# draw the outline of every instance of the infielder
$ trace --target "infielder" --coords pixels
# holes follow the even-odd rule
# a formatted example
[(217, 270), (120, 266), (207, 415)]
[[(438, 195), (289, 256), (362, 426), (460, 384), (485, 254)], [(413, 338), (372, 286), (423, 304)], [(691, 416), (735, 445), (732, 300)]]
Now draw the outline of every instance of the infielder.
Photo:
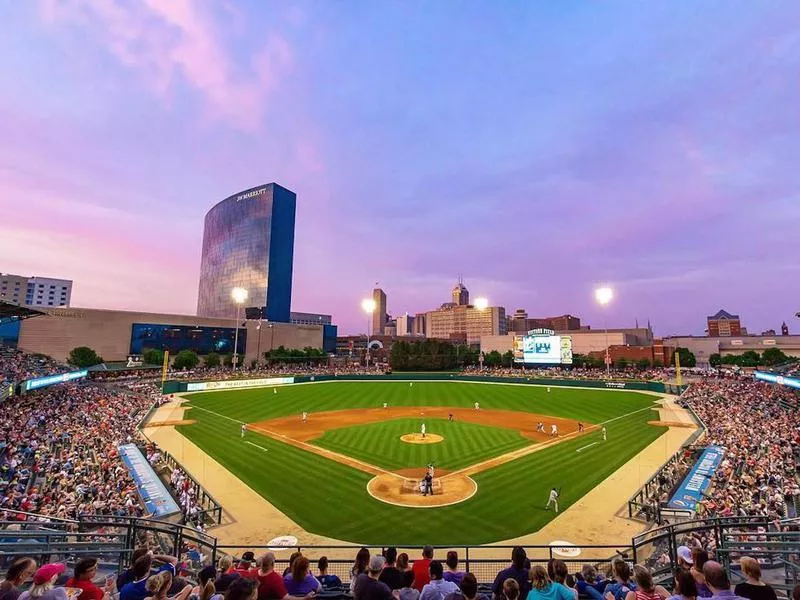
[(246, 424), (242, 424), (241, 429), (241, 437), (244, 438), (247, 430), (247, 426)]
[(426, 425), (423, 423), (422, 422), (421, 429), (421, 435), (423, 439), (426, 437)]
[(388, 408), (388, 403), (384, 402), (383, 404), (383, 408), (386, 409)]
[(552, 488), (550, 492), (548, 501), (546, 505), (545, 510), (549, 510), (551, 504), (554, 505), (555, 513), (558, 514), (558, 504), (557, 500), (559, 496), (559, 492), (556, 488)]
[(308, 415), (306, 411), (302, 412), (302, 422), (305, 423), (307, 422)]
[(475, 410), (479, 410), (480, 408), (479, 402), (476, 401), (474, 404), (474, 406)]
[(553, 437), (557, 437), (558, 435), (558, 429), (556, 424), (552, 424), (551, 427), (551, 436)]

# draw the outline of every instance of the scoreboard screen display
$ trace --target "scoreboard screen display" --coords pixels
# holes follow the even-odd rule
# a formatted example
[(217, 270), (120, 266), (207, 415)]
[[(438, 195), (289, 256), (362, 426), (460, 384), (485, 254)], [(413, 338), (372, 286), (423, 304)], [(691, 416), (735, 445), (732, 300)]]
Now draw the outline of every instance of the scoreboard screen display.
[(529, 331), (526, 335), (515, 336), (514, 347), (515, 362), (532, 365), (539, 364), (543, 365), (572, 364), (572, 341), (570, 337), (555, 335), (552, 330), (541, 329)]

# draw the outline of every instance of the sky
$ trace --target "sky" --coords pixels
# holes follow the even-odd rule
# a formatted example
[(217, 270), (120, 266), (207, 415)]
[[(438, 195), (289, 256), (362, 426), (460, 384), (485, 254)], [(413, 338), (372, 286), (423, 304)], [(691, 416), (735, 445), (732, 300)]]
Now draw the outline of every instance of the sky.
[[(593, 327), (627, 327), (650, 320), (657, 335), (703, 334), (705, 318), (721, 308), (739, 315), (752, 333), (787, 325), (800, 333), (800, 188), (800, 4), (796, 0), (658, 1), (388, 1), (48, 0), (25, 2), (0, 1), (0, 271), (74, 279), (73, 306), (195, 314), (203, 216), (217, 202), (239, 190), (274, 181), (298, 193), (292, 310), (331, 313), (343, 334), (366, 331), (360, 301), (379, 282), (393, 315), (431, 310), (447, 300), (460, 273), (473, 297), (486, 296), (492, 305), (526, 309), (531, 317), (573, 313)], [(600, 283), (613, 286), (616, 298), (603, 310), (594, 302), (593, 291)]]

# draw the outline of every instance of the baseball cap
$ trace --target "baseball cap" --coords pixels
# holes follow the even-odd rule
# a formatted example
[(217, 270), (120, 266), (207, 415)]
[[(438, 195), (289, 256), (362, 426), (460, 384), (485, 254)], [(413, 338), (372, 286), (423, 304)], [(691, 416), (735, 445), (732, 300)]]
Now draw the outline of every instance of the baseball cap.
[(371, 557), (368, 568), (370, 572), (380, 572), (383, 568), (385, 564), (385, 558), (381, 555), (375, 555)]
[(242, 561), (253, 562), (254, 562), (255, 558), (255, 554), (251, 551), (247, 551), (245, 552), (244, 552), (241, 558)]
[(692, 551), (686, 546), (679, 546), (677, 549), (677, 554), (678, 558), (689, 564), (693, 564)]
[(35, 573), (33, 579), (33, 583), (36, 585), (40, 585), (46, 583), (55, 575), (59, 575), (65, 571), (66, 567), (64, 564), (56, 563), (42, 565)]

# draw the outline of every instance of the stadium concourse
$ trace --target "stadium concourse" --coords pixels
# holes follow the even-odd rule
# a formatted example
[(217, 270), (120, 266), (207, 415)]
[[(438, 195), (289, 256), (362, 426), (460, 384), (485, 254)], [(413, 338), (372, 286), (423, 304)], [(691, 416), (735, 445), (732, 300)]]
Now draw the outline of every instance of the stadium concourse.
[[(260, 549), (273, 534), (271, 521), (283, 527), (289, 520), (173, 430), (173, 426), (149, 429), (150, 440), (142, 439), (136, 425), (153, 405), (157, 406), (152, 420), (174, 421), (182, 416), (181, 402), (161, 395), (155, 382), (126, 378), (115, 381), (106, 374), (103, 383), (62, 384), (4, 401), (0, 423), (0, 518), (21, 528), (30, 519), (141, 516), (145, 510), (116, 448), (124, 442), (138, 442), (150, 461), (158, 464), (164, 451), (174, 454), (189, 472), (201, 476), (232, 518), (209, 532), (241, 546), (235, 565), (225, 557), (216, 570), (198, 568), (204, 557), (186, 555), (153, 557), (137, 549), (133, 570), (123, 574), (116, 585), (94, 587), (94, 557), (74, 564), (74, 579), (67, 583), (61, 566), (35, 564), (29, 559), (5, 560), (9, 571), (0, 591), (3, 600), (34, 583), (33, 598), (67, 598), (52, 588), (57, 582), (84, 589), (79, 600), (114, 598), (121, 590), (120, 600), (140, 600), (146, 596), (164, 597), (168, 591), (183, 598), (192, 592), (207, 600), (215, 593), (210, 585), (195, 588), (193, 584), (216, 580), (217, 590), (228, 600), (283, 598), (285, 588), (293, 596), (324, 589), (322, 582), (332, 582), (301, 557), (283, 576), (270, 574), (271, 560), (269, 553), (256, 565), (248, 548)], [(726, 455), (699, 510), (705, 515), (750, 515), (767, 517), (770, 532), (792, 528), (780, 519), (796, 517), (799, 489), (796, 469), (800, 436), (796, 393), (744, 377), (709, 375), (694, 383), (680, 400), (701, 418), (707, 430), (706, 443), (726, 446)], [(650, 476), (687, 439), (687, 428), (673, 428), (537, 534), (509, 542), (527, 546), (571, 539), (586, 545), (620, 541), (642, 531), (642, 524), (610, 514), (643, 479)], [(662, 589), (653, 589), (645, 569), (630, 574), (626, 563), (597, 562), (602, 571), (599, 577), (590, 571), (569, 573), (566, 564), (552, 560), (546, 571), (531, 568), (522, 548), (509, 551), (512, 565), (498, 573), (484, 590), (500, 600), (589, 597), (621, 600), (618, 589), (636, 586), (650, 598), (667, 597)], [(473, 578), (463, 575), (456, 556), (438, 556), (446, 565), (415, 555), (407, 572), (405, 556), (383, 578), (402, 591), (399, 598), (413, 600), (418, 594), (438, 600), (460, 588), (464, 598), (476, 598)], [(727, 586), (727, 576), (715, 562), (704, 562), (704, 552), (715, 558), (715, 538), (707, 533), (687, 533), (682, 539), (690, 548), (679, 548), (677, 566), (666, 551), (647, 565), (654, 569), (681, 567), (692, 576), (677, 579), (683, 597), (722, 595)], [(355, 591), (356, 598), (372, 598), (385, 567), (381, 559), (361, 554), (339, 587), (329, 586), (335, 596)], [(43, 358), (6, 351), (0, 352), (0, 371), (9, 379), (58, 372), (61, 367)], [(200, 530), (209, 525), (197, 520), (187, 473), (173, 467), (169, 478), (186, 522)], [(737, 587), (736, 594), (756, 600), (765, 598), (763, 586), (757, 586), (757, 565), (742, 559), (751, 586)], [(319, 368), (261, 369), (258, 374), (319, 373)], [(662, 408), (661, 421), (680, 419), (681, 408), (668, 401)], [(684, 460), (672, 468), (673, 484), (684, 477), (692, 462)], [(303, 533), (303, 544), (333, 542)], [(226, 372), (192, 373), (192, 377), (221, 377)], [(589, 371), (571, 374), (577, 378), (603, 377)], [(668, 500), (667, 483), (657, 501)], [(691, 582), (699, 587), (699, 594), (692, 593)]]

